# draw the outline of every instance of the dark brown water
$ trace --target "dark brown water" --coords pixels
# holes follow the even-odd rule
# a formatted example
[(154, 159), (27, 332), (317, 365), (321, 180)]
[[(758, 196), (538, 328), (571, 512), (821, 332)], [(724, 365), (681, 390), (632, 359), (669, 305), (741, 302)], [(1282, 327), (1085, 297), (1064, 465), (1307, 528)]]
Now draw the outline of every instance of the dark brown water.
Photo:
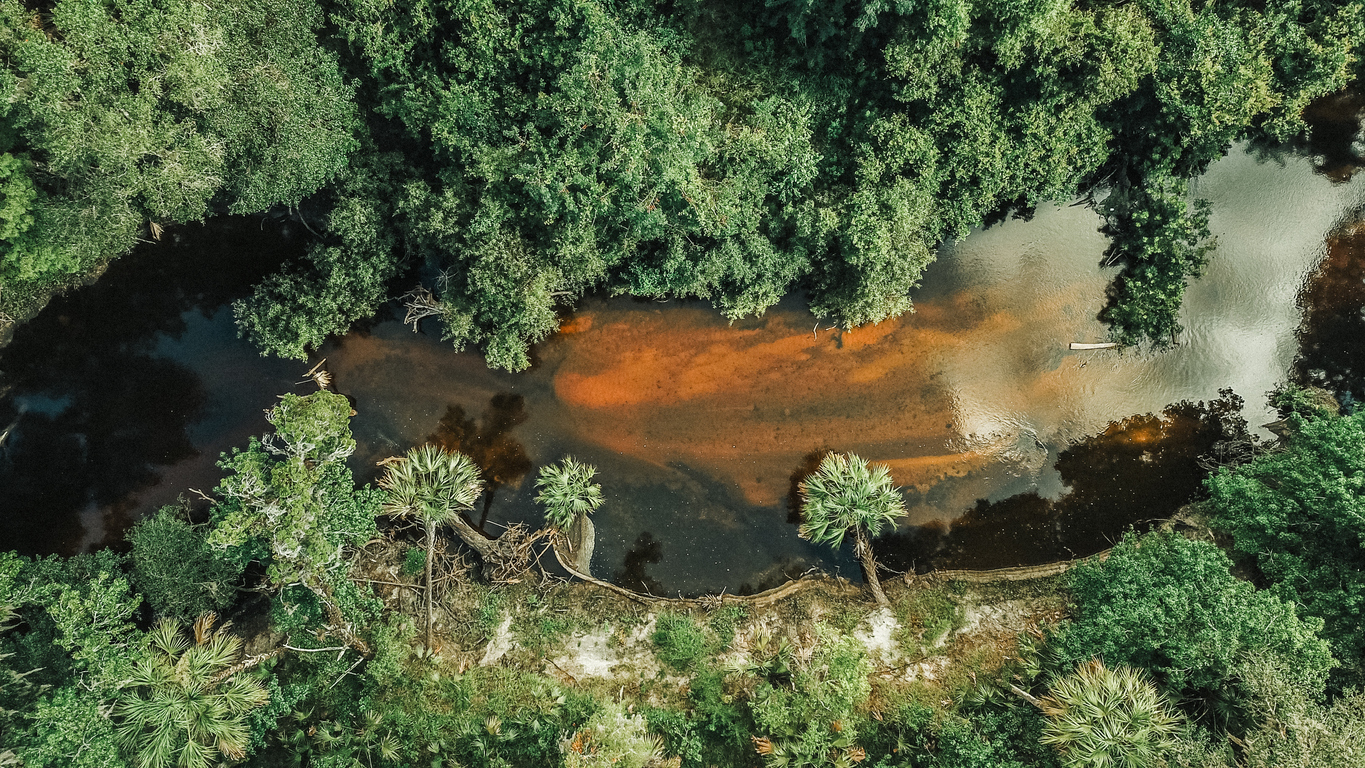
[(1320, 386), (1332, 390), (1339, 400), (1353, 409), (1365, 399), (1365, 223), (1358, 223), (1329, 238), (1327, 256), (1305, 288), (1301, 301), (1307, 309), (1301, 331), (1301, 348), (1294, 364), (1294, 378), (1300, 383)]
[(190, 486), (211, 491), (220, 474), (214, 464), (219, 453), (260, 431), (257, 414), (296, 380), (294, 364), (262, 358), (237, 340), (228, 303), (302, 249), (302, 242), (287, 229), (241, 218), (222, 218), (209, 227), (187, 226), (167, 234), (160, 245), (142, 247), (115, 263), (98, 282), (52, 301), (39, 316), (17, 329), (13, 342), (0, 352), (0, 431), (13, 427), (0, 450), (0, 546), (26, 553), (70, 552), (121, 539), (122, 530), (140, 516), (187, 493)]
[[(790, 509), (793, 486), (826, 450), (849, 451), (889, 464), (910, 505), (908, 527), (878, 544), (878, 553), (892, 568), (989, 567), (1040, 562), (1103, 548), (1128, 525), (1168, 515), (1199, 488), (1195, 458), (1219, 438), (1217, 409), (1198, 408), (1229, 386), (1246, 397), (1251, 424), (1268, 422), (1262, 395), (1291, 368), (1302, 312), (1295, 302), (1332, 232), (1354, 217), (1365, 195), (1360, 183), (1333, 183), (1305, 159), (1263, 160), (1237, 150), (1198, 181), (1198, 195), (1213, 200), (1218, 249), (1187, 299), (1181, 347), (1159, 355), (1067, 351), (1068, 341), (1101, 341), (1105, 329), (1095, 319), (1113, 272), (1097, 267), (1106, 245), (1096, 216), (1082, 207), (1044, 207), (1031, 222), (1009, 221), (945, 249), (926, 275), (913, 315), (846, 333), (821, 325), (792, 297), (759, 318), (728, 324), (705, 304), (595, 298), (584, 301), (559, 334), (536, 348), (534, 369), (518, 375), (489, 371), (478, 354), (456, 354), (431, 334), (417, 334), (390, 318), (320, 349), (338, 389), (356, 400), (357, 474), (373, 479), (376, 461), (428, 440), (466, 451), (479, 461), (491, 491), (473, 517), (487, 527), (535, 518), (533, 479), (538, 466), (570, 454), (598, 466), (608, 503), (598, 512), (595, 574), (656, 593), (761, 588), (814, 565), (859, 578), (850, 558), (798, 540)], [(299, 247), (292, 234), (230, 219), (119, 261), (98, 284), (53, 304), (0, 354), (0, 425), (16, 425), (0, 457), (0, 537), (25, 552), (68, 551), (116, 537), (131, 520), (193, 487), (208, 490), (217, 481), (216, 454), (268, 429), (261, 414), (282, 391), (309, 391), (299, 383), (310, 364), (261, 359), (235, 335), (227, 303)]]

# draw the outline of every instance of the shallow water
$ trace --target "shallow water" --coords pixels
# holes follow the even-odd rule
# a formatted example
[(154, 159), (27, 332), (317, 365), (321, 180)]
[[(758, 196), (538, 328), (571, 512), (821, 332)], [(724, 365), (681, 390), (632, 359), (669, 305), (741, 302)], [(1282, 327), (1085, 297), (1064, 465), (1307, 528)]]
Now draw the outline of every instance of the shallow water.
[[(993, 567), (1042, 561), (1101, 548), (1129, 523), (1169, 514), (1199, 487), (1194, 459), (1217, 439), (1213, 416), (1178, 401), (1212, 401), (1225, 386), (1244, 396), (1252, 426), (1270, 421), (1262, 395), (1291, 368), (1302, 313), (1295, 301), (1331, 233), (1353, 218), (1365, 199), (1361, 183), (1334, 183), (1304, 158), (1264, 161), (1237, 149), (1199, 180), (1195, 192), (1215, 203), (1211, 227), (1219, 239), (1204, 277), (1189, 289), (1179, 348), (1163, 353), (1069, 352), (1069, 341), (1102, 341), (1106, 329), (1095, 319), (1114, 271), (1099, 266), (1106, 245), (1095, 214), (1082, 206), (1044, 206), (1031, 221), (1010, 221), (946, 247), (924, 276), (914, 314), (850, 332), (819, 326), (795, 296), (757, 318), (729, 324), (703, 303), (594, 298), (583, 301), (559, 334), (536, 347), (533, 370), (516, 375), (487, 370), (478, 354), (452, 352), (430, 327), (417, 334), (393, 319), (375, 322), (321, 349), (338, 390), (355, 399), (358, 476), (373, 480), (376, 461), (428, 439), (467, 451), (479, 461), (493, 490), (472, 517), (489, 527), (534, 518), (534, 468), (569, 454), (598, 466), (607, 501), (597, 515), (595, 574), (657, 593), (758, 589), (815, 565), (860, 578), (851, 558), (798, 540), (792, 510), (794, 485), (825, 450), (850, 451), (889, 464), (910, 505), (909, 526), (876, 546), (891, 567)], [(206, 232), (186, 227), (170, 242), (117, 262), (99, 283), (51, 305), (0, 354), (0, 425), (15, 424), (0, 463), (0, 536), (23, 552), (68, 551), (117, 538), (131, 520), (195, 487), (207, 492), (217, 480), (216, 455), (267, 429), (261, 413), (279, 393), (313, 388), (299, 383), (310, 364), (261, 359), (235, 335), (227, 302), (301, 246), (292, 233), (231, 219)]]

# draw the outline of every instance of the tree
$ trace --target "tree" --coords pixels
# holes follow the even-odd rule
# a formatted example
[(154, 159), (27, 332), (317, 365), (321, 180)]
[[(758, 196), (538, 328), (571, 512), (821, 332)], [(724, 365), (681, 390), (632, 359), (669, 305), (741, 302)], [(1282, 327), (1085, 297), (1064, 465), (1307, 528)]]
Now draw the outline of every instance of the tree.
[(122, 765), (107, 707), (131, 674), (141, 635), (132, 622), (141, 602), (121, 575), (121, 557), (106, 551), (94, 555), (30, 560), (9, 554), (0, 555), (0, 613), (19, 619), (0, 625), (0, 739), (24, 765), (34, 768), (116, 768)]
[(212, 511), (213, 528), (206, 541), (228, 561), (243, 564), (255, 560), (264, 562), (269, 585), (279, 592), (297, 584), (314, 594), (323, 606), (333, 629), (353, 641), (352, 620), (359, 599), (344, 556), (345, 550), (369, 540), (376, 532), (374, 520), (381, 508), (382, 492), (368, 487), (357, 489), (345, 461), (356, 448), (348, 422), (354, 412), (345, 396), (323, 390), (307, 396), (287, 394), (265, 415), (276, 431), (258, 440), (252, 437), (247, 450), (225, 454), (219, 466), (228, 471), (217, 490), (222, 500)]
[(390, 463), (379, 485), (388, 493), (383, 508), (388, 514), (419, 517), (426, 529), (427, 553), (425, 566), (426, 594), (426, 642), (428, 648), (433, 648), (433, 606), (432, 561), (434, 554), (436, 528), (448, 524), (469, 527), (460, 517), (461, 512), (471, 508), (482, 492), (479, 469), (468, 456), (457, 452), (448, 452), (435, 445), (424, 445), (410, 450), (406, 456)]
[(580, 515), (586, 515), (595, 511), (604, 501), (600, 484), (590, 482), (597, 471), (594, 466), (582, 464), (570, 457), (557, 464), (548, 465), (542, 468), (536, 481), (536, 486), (540, 491), (535, 500), (545, 506), (545, 519), (562, 532), (567, 532)]
[(248, 740), (246, 717), (252, 709), (265, 705), (269, 698), (265, 688), (237, 668), (242, 649), (242, 638), (226, 633), (227, 625), (214, 629), (215, 615), (208, 612), (194, 623), (195, 644), (191, 645), (174, 622), (162, 618), (148, 635), (145, 656), (136, 662), (135, 669), (113, 711), (118, 742), (137, 768), (208, 768), (218, 763), (218, 756), (234, 761), (244, 758)]
[(188, 222), (214, 211), (253, 213), (278, 203), (294, 205), (338, 175), (354, 147), (359, 115), (335, 56), (320, 46), (316, 34), (324, 20), (316, 0), (285, 0), (267, 5), (246, 2), (61, 0), (38, 7), (6, 0), (0, 3), (0, 93), (6, 105), (0, 117), (0, 150), (7, 159), (4, 243), (0, 245), (0, 279), (7, 283), (6, 302), (19, 302), (129, 250), (148, 223)]
[(869, 466), (865, 460), (853, 454), (831, 454), (822, 461), (815, 473), (801, 482), (803, 520), (798, 533), (802, 538), (839, 548), (848, 532), (852, 531), (855, 539), (855, 554), (860, 560), (869, 585), (879, 606), (889, 608), (889, 602), (880, 584), (869, 538), (879, 535), (884, 526), (894, 526), (897, 519), (905, 515), (904, 501), (899, 490), (893, 486), (886, 465)]
[(236, 594), (240, 573), (233, 565), (222, 560), (206, 543), (204, 530), (198, 530), (185, 520), (180, 507), (168, 506), (134, 525), (126, 537), (133, 547), (130, 556), (132, 581), (159, 616), (178, 621), (187, 621), (202, 614), (223, 609), (231, 604)]
[(1129, 535), (1112, 550), (1105, 562), (1086, 562), (1073, 570), (1068, 580), (1076, 603), (1074, 618), (1049, 644), (1061, 663), (1069, 665), (1100, 657), (1108, 664), (1145, 668), (1174, 695), (1245, 705), (1245, 693), (1236, 687), (1235, 669), (1252, 655), (1272, 656), (1292, 671), (1292, 682), (1307, 691), (1322, 691), (1330, 669), (1336, 665), (1325, 642), (1317, 636), (1321, 620), (1300, 618), (1294, 605), (1234, 577), (1227, 556), (1211, 543), (1186, 539), (1177, 534), (1151, 534), (1141, 537)]
[(1288, 415), (1291, 432), (1282, 449), (1263, 455), (1239, 467), (1221, 470), (1206, 481), (1217, 526), (1231, 532), (1236, 550), (1254, 559), (1262, 575), (1282, 599), (1302, 605), (1304, 613), (1324, 621), (1323, 632), (1342, 664), (1341, 674), (1351, 686), (1365, 681), (1365, 565), (1365, 412), (1346, 417), (1330, 416), (1297, 392), (1282, 394), (1277, 403)]
[(1314, 691), (1307, 691), (1294, 683), (1292, 670), (1286, 669), (1281, 661), (1262, 657), (1253, 657), (1239, 667), (1236, 675), (1250, 696), (1252, 725), (1241, 738), (1242, 765), (1248, 768), (1342, 768), (1365, 765), (1365, 691), (1349, 690), (1327, 702), (1321, 701)]
[(260, 283), (250, 297), (234, 302), (233, 308), (239, 331), (265, 353), (306, 360), (310, 349), (319, 347), (329, 335), (343, 335), (357, 319), (372, 315), (387, 296), (388, 285), (400, 268), (401, 234), (415, 205), (426, 200), (426, 186), (419, 184), (404, 185), (415, 172), (395, 153), (380, 153), (369, 142), (330, 192), (331, 204), (321, 236), (311, 244), (305, 261), (289, 264)]
[(1098, 658), (1079, 666), (1074, 673), (1054, 681), (1039, 705), (1048, 718), (1040, 741), (1059, 750), (1064, 765), (1070, 768), (1112, 767), (1117, 768), (1147, 768), (1156, 764), (1164, 749), (1172, 744), (1178, 729), (1179, 718), (1164, 698), (1140, 671), (1124, 667), (1109, 669)]

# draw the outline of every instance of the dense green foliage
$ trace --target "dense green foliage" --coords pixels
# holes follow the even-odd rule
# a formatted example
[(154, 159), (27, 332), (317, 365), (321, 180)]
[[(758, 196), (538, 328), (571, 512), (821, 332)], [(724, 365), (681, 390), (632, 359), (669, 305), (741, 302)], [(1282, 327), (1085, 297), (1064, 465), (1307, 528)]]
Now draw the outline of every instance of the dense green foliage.
[[(1365, 437), (1365, 413), (1343, 418), (1317, 411), (1313, 419), (1290, 415), (1294, 430), (1286, 448), (1211, 477), (1207, 483), (1219, 523), (1233, 534), (1236, 550), (1253, 558), (1261, 574), (1284, 600), (1302, 605), (1305, 613), (1325, 621), (1324, 632), (1342, 666), (1342, 679), (1352, 686), (1365, 682), (1365, 633), (1360, 632), (1365, 615)], [(1280, 402), (1293, 411), (1296, 403), (1282, 397)], [(1312, 407), (1299, 403), (1296, 409), (1313, 413)]]
[(1177, 314), (1187, 279), (1198, 275), (1209, 249), (1206, 206), (1190, 197), (1187, 182), (1241, 138), (1272, 144), (1301, 134), (1304, 105), (1351, 82), (1365, 46), (1365, 6), (1338, 0), (972, 3), (821, 0), (655, 3), (644, 0), (418, 0), (288, 0), (282, 4), (61, 0), (41, 12), (9, 0), (1, 7), (0, 194), (1, 310), (22, 308), (129, 247), (145, 226), (302, 203), (301, 222), (320, 233), (307, 258), (269, 279), (236, 308), (242, 330), (268, 352), (297, 357), (376, 310), (404, 272), (427, 285), (409, 298), (456, 346), (479, 345), (495, 367), (527, 367), (527, 346), (558, 328), (559, 308), (590, 291), (706, 298), (730, 318), (760, 313), (794, 288), (806, 291), (815, 312), (851, 327), (902, 314), (937, 244), (1014, 211), (1026, 214), (1041, 202), (1088, 196), (1107, 220), (1113, 262), (1125, 265), (1104, 315), (1118, 341), (1166, 343), (1178, 330)]
[[(356, 448), (349, 428), (350, 404), (344, 396), (324, 390), (305, 397), (288, 394), (266, 414), (276, 433), (251, 441), (246, 451), (236, 449), (219, 463), (228, 473), (217, 490), (223, 501), (214, 508), (214, 527), (207, 539), (209, 546), (222, 552), (225, 560), (242, 564), (258, 561), (264, 564), (269, 586), (290, 601), (313, 601), (335, 630), (346, 633), (359, 608), (354, 584), (350, 581), (343, 556), (345, 549), (365, 542), (376, 533), (375, 520), (384, 498), (378, 489), (357, 489), (345, 460)], [(313, 595), (306, 598), (295, 586)]]
[[(1359, 5), (1120, 3), (1075, 8), (1063, 3), (688, 3), (666, 8), (645, 2), (441, 0), (404, 4), (344, 0), (331, 15), (368, 86), (363, 92), (386, 132), (398, 127), (419, 181), (390, 184), (387, 205), (402, 219), (390, 260), (420, 256), (434, 293), (423, 306), (456, 345), (480, 344), (493, 366), (526, 367), (525, 348), (557, 328), (556, 306), (595, 288), (638, 295), (706, 297), (731, 318), (760, 312), (792, 288), (805, 288), (815, 311), (851, 327), (909, 311), (910, 294), (938, 241), (960, 236), (1000, 212), (1097, 192), (1114, 241), (1111, 258), (1127, 265), (1105, 314), (1119, 340), (1166, 342), (1178, 329), (1176, 317), (1186, 280), (1198, 274), (1208, 250), (1205, 206), (1189, 199), (1186, 182), (1241, 137), (1285, 140), (1304, 129), (1298, 114), (1309, 99), (1344, 86), (1364, 28)], [(268, 348), (296, 353), (347, 323), (318, 317), (293, 328), (263, 317), (314, 317), (308, 294), (342, 307), (340, 261), (329, 267), (316, 259), (315, 285), (258, 295), (242, 321)], [(357, 307), (374, 302), (368, 287), (355, 293)]]
[[(1079, 565), (1067, 579), (1071, 619), (1000, 648), (992, 635), (986, 659), (954, 650), (953, 617), (963, 610), (952, 585), (897, 589), (889, 611), (854, 605), (843, 590), (816, 607), (799, 594), (768, 608), (721, 602), (708, 611), (644, 613), (572, 589), (525, 583), (486, 586), (472, 572), (445, 577), (440, 635), (433, 632), (431, 590), (406, 581), (433, 561), (418, 548), (397, 540), (375, 551), (374, 516), (382, 511), (451, 521), (478, 496), (478, 468), (459, 454), (421, 447), (388, 468), (383, 489), (357, 488), (343, 461), (354, 449), (346, 398), (324, 391), (306, 397), (286, 396), (267, 414), (275, 432), (228, 456), (206, 535), (169, 509), (138, 525), (130, 557), (104, 552), (61, 560), (0, 555), (0, 761), (26, 766), (167, 766), (239, 762), (259, 766), (403, 766), (447, 763), (488, 768), (615, 765), (760, 768), (1061, 768), (1072, 765), (1157, 766), (1348, 766), (1360, 762), (1365, 696), (1325, 685), (1335, 661), (1314, 620), (1272, 589), (1259, 590), (1231, 574), (1231, 561), (1214, 545), (1165, 532), (1125, 538), (1104, 561)], [(1322, 498), (1353, 499), (1352, 458), (1333, 465), (1319, 444), (1359, 447), (1361, 425), (1314, 408), (1312, 421), (1291, 415), (1297, 433), (1286, 449), (1218, 477), (1216, 483), (1252, 476), (1286, 494), (1304, 486), (1300, 516), (1313, 517)], [(562, 653), (610, 626), (608, 645), (633, 642), (648, 659), (605, 686), (564, 673)], [(179, 616), (195, 605), (218, 604), (252, 624), (253, 656), (243, 656), (244, 637), (201, 616), (190, 643), (180, 622), (141, 611), (146, 600), (163, 616)], [(895, 617), (893, 662), (860, 637)], [(864, 481), (855, 499), (881, 498), (890, 484), (863, 464)], [(1336, 626), (1333, 648), (1357, 648), (1360, 627)], [(475, 662), (510, 636), (514, 644), (498, 662)], [(906, 679), (893, 670), (921, 668), (943, 678)], [(244, 565), (251, 592), (227, 592)], [(416, 643), (422, 603), (428, 615), (425, 643)], [(855, 471), (845, 457), (828, 484)], [(169, 578), (177, 557), (189, 579)], [(1257, 496), (1257, 509), (1280, 503)]]
[(1169, 534), (1154, 534), (1142, 538), (1126, 537), (1102, 563), (1087, 563), (1073, 571), (1071, 586), (1079, 605), (1074, 620), (1053, 643), (1054, 652), (1069, 665), (1099, 657), (1107, 664), (1143, 668), (1155, 674), (1166, 690), (1180, 697), (1207, 697), (1245, 706), (1245, 692), (1236, 690), (1237, 670), (1251, 658), (1264, 655), (1283, 667), (1294, 685), (1308, 692), (1322, 692), (1330, 669), (1337, 665), (1325, 642), (1316, 635), (1322, 621), (1298, 616), (1295, 605), (1232, 576), (1228, 557), (1214, 545)]
[(195, 642), (191, 645), (174, 622), (162, 618), (146, 637), (146, 651), (127, 682), (112, 714), (118, 723), (116, 734), (123, 751), (133, 756), (132, 763), (140, 768), (211, 768), (223, 758), (234, 762), (245, 756), (248, 740), (246, 716), (252, 710), (268, 703), (268, 693), (259, 681), (243, 675), (223, 677), (241, 657), (242, 638), (214, 628), (215, 616), (207, 613), (195, 623)]
[(318, 46), (314, 33), (324, 21), (321, 9), (311, 0), (290, 0), (265, 6), (244, 2), (63, 0), (36, 9), (13, 0), (0, 4), (0, 91), (5, 105), (0, 117), (0, 166), (4, 195), (0, 275), (13, 308), (44, 286), (59, 284), (128, 249), (148, 225), (198, 220), (213, 212), (257, 212), (277, 203), (296, 204), (341, 173), (360, 126), (352, 89), (343, 83), (336, 57)]
[(239, 570), (221, 559), (208, 547), (204, 532), (196, 529), (185, 520), (179, 507), (165, 507), (154, 515), (138, 522), (126, 535), (132, 548), (130, 559), (132, 581), (158, 615), (179, 621), (189, 621), (205, 613), (224, 609), (234, 600), (238, 586)]

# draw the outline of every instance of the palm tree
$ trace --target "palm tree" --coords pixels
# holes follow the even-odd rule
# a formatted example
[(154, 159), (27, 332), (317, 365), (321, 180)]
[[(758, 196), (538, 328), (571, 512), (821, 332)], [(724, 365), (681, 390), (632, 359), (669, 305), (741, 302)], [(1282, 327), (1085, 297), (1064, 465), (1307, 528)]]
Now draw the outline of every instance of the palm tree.
[(268, 702), (268, 693), (257, 680), (236, 673), (246, 665), (237, 665), (242, 648), (242, 638), (226, 633), (227, 624), (214, 631), (215, 614), (207, 612), (195, 622), (195, 642), (193, 646), (172, 621), (162, 618), (149, 634), (148, 654), (136, 662), (134, 674), (114, 708), (117, 741), (138, 768), (208, 768), (218, 762), (218, 754), (232, 761), (243, 759), (249, 736), (245, 720), (249, 711)]
[(457, 452), (448, 452), (436, 445), (425, 445), (409, 450), (406, 456), (390, 464), (378, 484), (389, 493), (383, 508), (386, 513), (401, 516), (416, 516), (424, 523), (427, 540), (427, 552), (425, 568), (426, 594), (426, 641), (428, 649), (433, 647), (432, 566), (436, 528), (446, 524), (461, 525), (460, 513), (473, 507), (482, 491), (479, 469), (469, 457)]
[(897, 519), (907, 513), (899, 490), (892, 485), (886, 465), (869, 466), (865, 460), (853, 454), (830, 454), (820, 464), (816, 471), (801, 483), (803, 521), (799, 530), (800, 536), (813, 542), (828, 544), (837, 549), (849, 531), (853, 532), (855, 540), (855, 554), (861, 561), (867, 581), (880, 607), (890, 607), (877, 575), (877, 566), (868, 541), (879, 534), (885, 525), (894, 526)]
[(1165, 748), (1173, 742), (1180, 720), (1162, 696), (1140, 671), (1124, 667), (1110, 670), (1096, 659), (1079, 666), (1075, 673), (1053, 683), (1047, 696), (1036, 703), (1048, 717), (1040, 741), (1058, 748), (1065, 766), (1078, 768), (1146, 768), (1155, 764)]
[(599, 508), (604, 501), (600, 484), (590, 482), (597, 471), (594, 466), (582, 464), (570, 457), (557, 464), (548, 465), (542, 468), (536, 481), (536, 486), (540, 491), (535, 500), (545, 506), (545, 519), (562, 532), (566, 532), (579, 516), (588, 514)]

